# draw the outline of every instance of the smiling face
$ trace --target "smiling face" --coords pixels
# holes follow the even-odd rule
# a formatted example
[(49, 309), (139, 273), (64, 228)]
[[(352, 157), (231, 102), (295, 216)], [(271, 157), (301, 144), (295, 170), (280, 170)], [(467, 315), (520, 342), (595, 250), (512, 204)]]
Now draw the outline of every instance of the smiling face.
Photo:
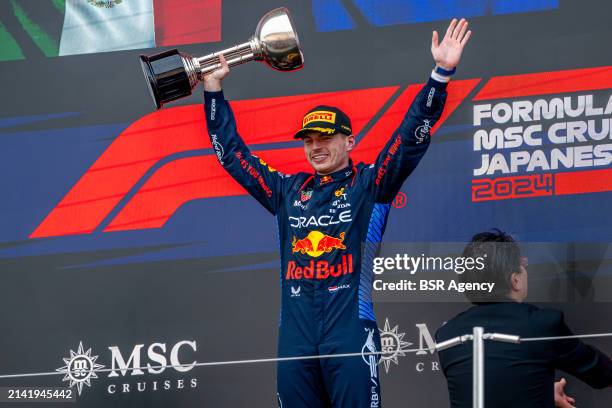
[(342, 169), (349, 165), (349, 153), (353, 148), (355, 144), (355, 139), (353, 135), (349, 136), (339, 133), (328, 135), (314, 131), (305, 133), (303, 138), (305, 154), (307, 159), (317, 174), (324, 175), (329, 174)]

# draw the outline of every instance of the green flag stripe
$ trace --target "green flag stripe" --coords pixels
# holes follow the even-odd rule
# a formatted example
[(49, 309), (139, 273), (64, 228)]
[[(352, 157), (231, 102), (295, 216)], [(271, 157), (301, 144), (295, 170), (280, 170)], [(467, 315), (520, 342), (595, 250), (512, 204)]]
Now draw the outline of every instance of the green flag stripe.
[(27, 15), (25, 11), (15, 0), (11, 0), (14, 13), (24, 29), (29, 35), (37, 46), (41, 49), (44, 55), (48, 57), (57, 56), (59, 53), (59, 42), (53, 39), (38, 25), (31, 20)]
[(61, 12), (59, 13), (64, 14), (65, 12), (65, 0), (52, 0), (53, 5)]
[(0, 21), (0, 61), (8, 61), (13, 60), (24, 59), (25, 57), (20, 47), (16, 41), (3, 24)]

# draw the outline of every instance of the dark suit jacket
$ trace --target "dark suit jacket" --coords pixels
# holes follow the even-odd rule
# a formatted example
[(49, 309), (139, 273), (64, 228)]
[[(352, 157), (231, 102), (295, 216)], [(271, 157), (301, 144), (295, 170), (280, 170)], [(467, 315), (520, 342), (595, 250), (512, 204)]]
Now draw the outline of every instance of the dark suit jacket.
[[(559, 369), (571, 374), (595, 388), (603, 388), (612, 384), (612, 365), (610, 358), (595, 348), (576, 340), (541, 341), (512, 344), (485, 340), (485, 406), (495, 408), (554, 408), (554, 390), (555, 370)], [(435, 341), (440, 342), (460, 335), (471, 334), (474, 326), (483, 326), (486, 334), (494, 332), (532, 337), (564, 336), (573, 334), (565, 323), (562, 312), (550, 309), (541, 309), (533, 305), (513, 302), (479, 304), (459, 314), (438, 330)], [(450, 399), (452, 408), (472, 408), (472, 341), (455, 347), (439, 352), (441, 366), (447, 379)]]

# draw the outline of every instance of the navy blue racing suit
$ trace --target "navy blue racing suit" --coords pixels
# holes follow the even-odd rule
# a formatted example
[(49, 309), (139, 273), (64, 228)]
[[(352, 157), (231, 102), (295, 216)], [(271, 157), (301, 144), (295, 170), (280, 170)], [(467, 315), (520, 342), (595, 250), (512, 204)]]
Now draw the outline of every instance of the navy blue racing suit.
[[(373, 278), (372, 263), (383, 234), (391, 204), (404, 181), (416, 167), (430, 144), (430, 129), (441, 116), (446, 97), (446, 84), (429, 79), (412, 104), (399, 127), (382, 150), (374, 164), (354, 164), (328, 175), (300, 173), (292, 175), (282, 174), (251, 153), (238, 134), (232, 111), (222, 92), (205, 92), (205, 109), (208, 131), (219, 161), (229, 174), (269, 211), (276, 216), (279, 232), (281, 264), (281, 312), (278, 346), (278, 357), (306, 356), (380, 351), (380, 338), (374, 314), (371, 295)], [(379, 356), (360, 355), (353, 357), (327, 358), (279, 362), (277, 366), (277, 382), (279, 406), (286, 408), (313, 407), (380, 407), (381, 403), (378, 369)]]

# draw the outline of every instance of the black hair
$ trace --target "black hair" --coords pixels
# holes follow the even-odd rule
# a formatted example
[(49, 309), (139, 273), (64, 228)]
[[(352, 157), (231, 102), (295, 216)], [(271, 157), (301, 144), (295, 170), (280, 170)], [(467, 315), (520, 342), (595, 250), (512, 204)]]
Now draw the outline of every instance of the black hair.
[(483, 258), (484, 268), (468, 270), (459, 276), (459, 281), (469, 283), (495, 283), (494, 289), (490, 293), (486, 291), (465, 291), (466, 297), (473, 303), (495, 302), (508, 300), (508, 296), (511, 290), (511, 282), (512, 274), (520, 272), (521, 252), (518, 243), (512, 235), (495, 228), (489, 231), (479, 233), (473, 236), (470, 242), (463, 251), (463, 257)]

